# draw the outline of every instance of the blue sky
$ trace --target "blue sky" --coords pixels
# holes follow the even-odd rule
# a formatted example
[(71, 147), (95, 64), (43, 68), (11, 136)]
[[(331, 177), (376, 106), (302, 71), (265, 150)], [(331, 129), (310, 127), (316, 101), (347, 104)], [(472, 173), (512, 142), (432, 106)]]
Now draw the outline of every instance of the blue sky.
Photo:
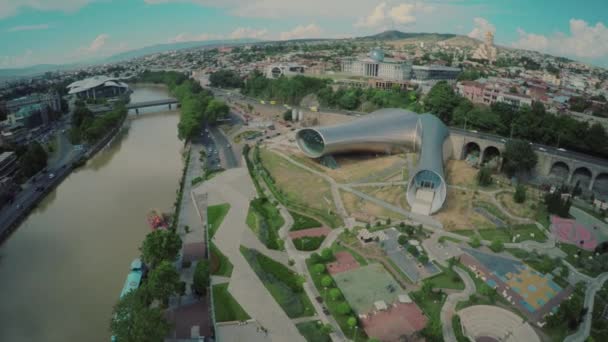
[(445, 0), (410, 1), (336, 0), (79, 0), (0, 0), (0, 68), (19, 67), (43, 63), (69, 63), (108, 56), (123, 51), (159, 43), (199, 40), (241, 38), (278, 39), (359, 36), (391, 29), (413, 32), (432, 32), (455, 33), (479, 37), (487, 30), (495, 31), (496, 44), (542, 51), (608, 67), (608, 0), (565, 1), (561, 0)]

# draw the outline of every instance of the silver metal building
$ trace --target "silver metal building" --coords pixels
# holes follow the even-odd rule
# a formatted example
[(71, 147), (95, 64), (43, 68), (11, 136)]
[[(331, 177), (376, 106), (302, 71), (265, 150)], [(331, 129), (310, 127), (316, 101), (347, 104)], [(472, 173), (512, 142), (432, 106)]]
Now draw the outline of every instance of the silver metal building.
[(299, 130), (296, 135), (296, 142), (301, 151), (311, 158), (317, 158), (330, 154), (336, 154), (350, 152), (366, 152), (391, 153), (404, 150), (413, 150), (419, 152), (418, 165), (411, 173), (407, 188), (407, 199), (413, 212), (429, 215), (438, 211), (444, 204), (447, 194), (447, 188), (444, 176), (444, 161), (443, 144), (449, 133), (448, 128), (435, 116), (431, 114), (418, 114), (400, 109), (381, 109), (357, 120), (343, 124), (323, 127), (307, 128)]

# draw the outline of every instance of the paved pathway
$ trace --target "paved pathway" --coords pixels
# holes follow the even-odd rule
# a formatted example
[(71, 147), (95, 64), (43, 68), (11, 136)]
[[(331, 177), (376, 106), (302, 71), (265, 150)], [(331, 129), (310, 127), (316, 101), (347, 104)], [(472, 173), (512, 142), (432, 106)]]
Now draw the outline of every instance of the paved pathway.
[(578, 330), (574, 333), (570, 335), (565, 338), (564, 342), (582, 342), (586, 340), (590, 333), (592, 323), (592, 319), (594, 303), (596, 292), (601, 289), (608, 278), (608, 272), (606, 272), (594, 279), (588, 284), (587, 289), (585, 295), (584, 303), (584, 307), (588, 309), (583, 321), (580, 325)]
[[(242, 243), (255, 243), (256, 239), (251, 240), (246, 237), (251, 230), (245, 224), (250, 200), (256, 195), (246, 168), (235, 168), (223, 172), (193, 191), (200, 193), (208, 192), (210, 204), (230, 203), (231, 207), (222, 224), (215, 235), (214, 240), (217, 246), (231, 262), (234, 266), (228, 290), (244, 309), (249, 314), (268, 330), (268, 335), (272, 341), (305, 341), (291, 321), (291, 320), (273, 298), (240, 252), (239, 248)], [(260, 247), (257, 243), (254, 247)]]
[(465, 284), (465, 289), (461, 292), (449, 294), (441, 310), (440, 315), (444, 341), (449, 342), (456, 341), (456, 338), (452, 324), (452, 320), (457, 303), (462, 301), (466, 301), (470, 296), (476, 292), (476, 288), (475, 283), (466, 271), (458, 267), (453, 267), (453, 269), (461, 278)]

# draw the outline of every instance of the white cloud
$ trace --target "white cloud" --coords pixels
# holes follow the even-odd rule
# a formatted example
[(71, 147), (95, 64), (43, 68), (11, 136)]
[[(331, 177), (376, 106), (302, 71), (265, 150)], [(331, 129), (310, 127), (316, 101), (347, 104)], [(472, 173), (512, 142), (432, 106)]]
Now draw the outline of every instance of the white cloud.
[(51, 27), (47, 24), (40, 24), (36, 25), (24, 25), (16, 26), (12, 27), (7, 30), (9, 32), (28, 31), (37, 30), (46, 30), (50, 28)]
[(423, 13), (427, 13), (432, 11), (433, 7), (419, 2), (411, 3), (403, 3), (392, 5), (386, 2), (382, 2), (372, 9), (370, 13), (359, 20), (355, 25), (356, 27), (373, 28), (381, 27), (386, 28), (392, 25), (408, 25), (416, 22), (416, 15)]
[(96, 0), (0, 0), (0, 18), (6, 18), (18, 14), (21, 9), (28, 8), (42, 11), (59, 10), (57, 11), (71, 12), (75, 11)]
[(512, 44), (513, 47), (532, 50), (580, 58), (595, 59), (608, 57), (608, 28), (601, 22), (596, 23), (594, 26), (590, 26), (586, 21), (578, 19), (571, 19), (569, 22), (570, 30), (569, 34), (559, 32), (549, 36), (538, 34), (530, 33), (518, 28), (519, 39)]
[(318, 25), (312, 23), (306, 26), (296, 26), (293, 30), (280, 33), (280, 39), (283, 40), (299, 39), (308, 38), (317, 38), (321, 36), (322, 30)]
[(247, 38), (258, 39), (264, 39), (268, 37), (268, 30), (266, 29), (262, 29), (242, 28), (243, 27), (235, 29), (232, 33), (230, 33), (228, 37), (231, 39), (243, 39)]
[(9, 56), (5, 55), (0, 57), (0, 67), (4, 68), (8, 68), (21, 67), (32, 64), (34, 55), (32, 50), (27, 49), (22, 55), (14, 56)]
[(82, 47), (82, 51), (86, 53), (94, 53), (98, 52), (105, 46), (107, 42), (110, 37), (109, 35), (104, 33), (97, 36), (87, 47)]
[(484, 18), (477, 17), (473, 19), (474, 23), (474, 27), (468, 35), (469, 37), (481, 40), (483, 40), (486, 32), (490, 32), (495, 33), (496, 31), (496, 27)]
[(183, 32), (174, 37), (169, 39), (168, 42), (171, 43), (187, 42), (196, 41), (206, 41), (211, 40), (222, 39), (223, 37), (222, 35), (206, 33), (196, 34), (192, 34), (187, 32)]

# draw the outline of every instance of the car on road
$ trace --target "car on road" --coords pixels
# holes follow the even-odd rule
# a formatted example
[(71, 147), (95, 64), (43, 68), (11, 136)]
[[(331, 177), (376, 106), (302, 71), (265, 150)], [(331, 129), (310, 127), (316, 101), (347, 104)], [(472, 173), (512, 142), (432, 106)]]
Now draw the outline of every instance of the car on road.
[(559, 148), (556, 150), (563, 152), (567, 152), (567, 150), (563, 148)]
[(49, 179), (53, 179), (55, 176), (55, 174), (54, 173), (50, 173), (49, 175)]
[(542, 147), (541, 147), (539, 147), (538, 150), (544, 152), (548, 151), (544, 148)]

